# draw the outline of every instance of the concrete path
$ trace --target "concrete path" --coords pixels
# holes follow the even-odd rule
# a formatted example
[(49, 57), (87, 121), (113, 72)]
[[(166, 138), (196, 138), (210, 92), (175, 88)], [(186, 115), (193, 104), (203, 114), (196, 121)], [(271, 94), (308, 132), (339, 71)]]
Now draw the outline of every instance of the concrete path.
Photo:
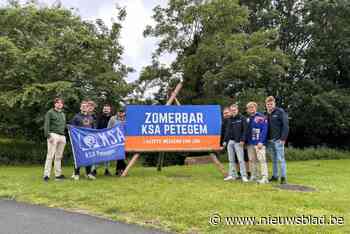
[(81, 214), (67, 212), (59, 209), (48, 208), (40, 206), (32, 205), (6, 200), (0, 200), (0, 233), (3, 234), (101, 234), (158, 234), (165, 233), (156, 230), (148, 229), (136, 225), (132, 225), (116, 222)]

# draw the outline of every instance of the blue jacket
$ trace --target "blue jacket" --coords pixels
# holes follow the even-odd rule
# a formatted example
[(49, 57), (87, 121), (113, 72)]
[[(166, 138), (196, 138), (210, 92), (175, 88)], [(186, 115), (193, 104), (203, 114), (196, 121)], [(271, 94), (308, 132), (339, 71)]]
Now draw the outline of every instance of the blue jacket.
[(261, 113), (257, 112), (256, 114), (247, 118), (247, 122), (248, 126), (247, 131), (247, 135), (246, 139), (248, 145), (256, 145), (259, 143), (266, 144), (267, 140), (268, 126), (268, 122), (265, 116)]

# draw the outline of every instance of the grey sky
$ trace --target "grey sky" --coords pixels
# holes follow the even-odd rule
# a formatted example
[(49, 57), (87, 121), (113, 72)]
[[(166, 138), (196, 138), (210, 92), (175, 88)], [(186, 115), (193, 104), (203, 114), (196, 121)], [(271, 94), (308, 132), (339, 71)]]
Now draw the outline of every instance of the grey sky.
[[(152, 10), (155, 6), (159, 4), (163, 6), (167, 3), (168, 0), (60, 0), (60, 1), (64, 7), (78, 9), (76, 12), (84, 19), (93, 20), (98, 18), (103, 19), (107, 25), (111, 25), (112, 18), (116, 18), (116, 14), (115, 5), (125, 6), (127, 11), (127, 17), (123, 23), (123, 27), (121, 35), (121, 43), (124, 47), (125, 51), (123, 57), (123, 62), (132, 67), (137, 71), (128, 75), (127, 81), (132, 81), (138, 78), (140, 70), (145, 66), (151, 63), (151, 57), (156, 45), (156, 38), (143, 38), (142, 32), (147, 24), (155, 24), (151, 17), (153, 13)], [(163, 56), (162, 63), (169, 63), (174, 56)], [(57, 2), (57, 0), (39, 0), (39, 3), (50, 4)], [(6, 0), (0, 0), (2, 4), (6, 2)], [(21, 2), (26, 2), (26, 0), (21, 0)]]

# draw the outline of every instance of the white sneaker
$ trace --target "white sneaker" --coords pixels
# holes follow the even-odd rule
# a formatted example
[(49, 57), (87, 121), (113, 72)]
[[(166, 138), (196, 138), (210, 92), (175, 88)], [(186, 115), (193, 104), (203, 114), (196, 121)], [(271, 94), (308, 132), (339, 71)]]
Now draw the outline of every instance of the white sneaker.
[(251, 176), (251, 179), (250, 177), (249, 182), (253, 182), (257, 180), (257, 178), (253, 176)]
[(74, 180), (79, 180), (79, 175), (75, 175), (73, 174), (71, 178)]
[(89, 180), (96, 180), (96, 177), (91, 174), (88, 174), (87, 177)]
[(246, 178), (248, 177), (242, 177), (242, 182), (245, 182), (243, 183), (248, 182), (250, 181)]
[(257, 181), (257, 183), (261, 184), (265, 184), (269, 183), (268, 179), (265, 177), (263, 177), (263, 178)]
[(228, 176), (224, 178), (224, 181), (235, 180), (235, 177), (231, 176)]

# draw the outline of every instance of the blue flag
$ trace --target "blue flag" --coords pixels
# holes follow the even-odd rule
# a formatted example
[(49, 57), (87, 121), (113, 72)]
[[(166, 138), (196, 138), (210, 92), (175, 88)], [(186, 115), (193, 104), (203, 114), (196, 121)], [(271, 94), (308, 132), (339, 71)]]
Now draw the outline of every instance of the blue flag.
[(125, 141), (125, 131), (124, 124), (117, 124), (115, 127), (106, 129), (96, 129), (77, 127), (70, 125), (68, 125), (70, 139), (71, 143), (76, 167), (87, 166), (113, 160), (125, 159), (125, 151), (124, 147)]

